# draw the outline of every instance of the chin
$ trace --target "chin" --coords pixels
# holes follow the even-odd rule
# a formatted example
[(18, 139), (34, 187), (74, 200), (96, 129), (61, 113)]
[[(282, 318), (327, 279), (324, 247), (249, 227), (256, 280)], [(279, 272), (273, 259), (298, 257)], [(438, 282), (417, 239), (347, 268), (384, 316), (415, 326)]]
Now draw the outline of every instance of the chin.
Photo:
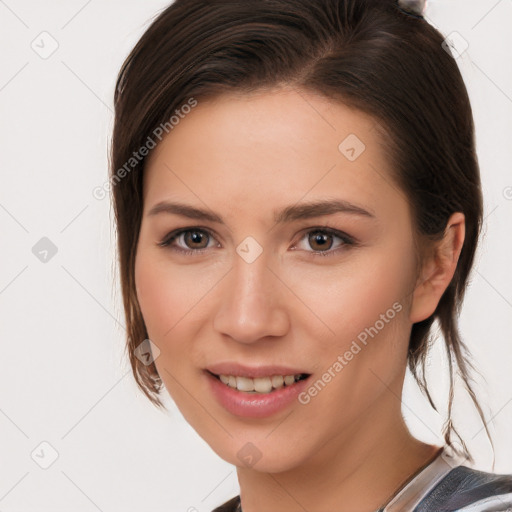
[[(291, 470), (302, 464), (305, 458), (304, 454), (298, 453), (296, 446), (282, 447), (279, 451), (272, 443), (268, 443), (264, 446), (256, 441), (244, 440), (231, 441), (227, 444), (221, 446), (210, 444), (210, 446), (217, 455), (227, 462), (236, 466), (241, 469), (248, 469), (263, 473), (279, 473)], [(234, 446), (241, 446), (234, 451)]]

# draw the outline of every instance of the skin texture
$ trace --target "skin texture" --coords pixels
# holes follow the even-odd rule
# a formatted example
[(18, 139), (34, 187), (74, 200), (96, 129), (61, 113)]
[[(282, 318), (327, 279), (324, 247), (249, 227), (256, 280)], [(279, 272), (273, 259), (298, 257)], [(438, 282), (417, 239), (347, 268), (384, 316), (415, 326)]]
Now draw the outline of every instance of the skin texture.
[[(150, 338), (161, 351), (155, 363), (167, 389), (188, 422), (220, 457), (237, 466), (244, 512), (339, 510), (369, 512), (384, 504), (408, 477), (431, 459), (439, 448), (421, 443), (410, 435), (401, 416), (400, 400), (407, 359), (407, 348), (412, 324), (431, 315), (453, 275), (464, 238), (464, 216), (457, 212), (450, 217), (444, 238), (419, 270), (410, 209), (406, 196), (392, 180), (384, 145), (372, 117), (317, 95), (285, 88), (248, 95), (230, 95), (199, 103), (150, 154), (144, 177), (144, 208), (135, 266), (137, 295)], [(315, 381), (346, 351), (361, 332), (373, 325), (397, 302), (401, 308), (307, 405), (298, 403), (264, 419), (247, 419), (230, 414), (212, 397), (203, 369), (212, 364), (229, 361), (250, 365), (282, 364), (307, 370)], [(373, 218), (341, 212), (277, 225), (272, 212), (294, 204), (329, 199), (344, 199), (374, 214)], [(159, 201), (176, 201), (211, 211), (223, 217), (225, 223), (190, 219), (171, 213), (147, 214)], [(248, 235), (254, 238), (264, 251), (254, 262), (248, 264), (235, 250)], [(364, 151), (352, 162), (337, 147), (349, 134), (355, 134), (365, 145)], [(171, 231), (181, 228), (210, 230), (199, 240), (182, 235), (165, 248), (158, 245)], [(263, 455), (254, 466), (247, 467), (236, 454), (250, 441)], [(311, 233), (326, 226), (355, 238), (353, 246), (326, 232), (323, 246)], [(194, 254), (181, 254), (170, 247), (198, 251)], [(314, 254), (323, 250), (331, 255)]]

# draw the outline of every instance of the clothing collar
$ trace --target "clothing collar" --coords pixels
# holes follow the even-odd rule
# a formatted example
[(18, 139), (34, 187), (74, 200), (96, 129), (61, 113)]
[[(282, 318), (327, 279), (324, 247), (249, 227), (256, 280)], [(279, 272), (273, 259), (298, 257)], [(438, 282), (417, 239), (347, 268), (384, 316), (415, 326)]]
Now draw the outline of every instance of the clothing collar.
[[(376, 512), (397, 512), (412, 511), (431, 490), (454, 468), (462, 464), (462, 457), (446, 446), (441, 448), (435, 458), (411, 477), (395, 494), (387, 504)], [(240, 501), (234, 512), (243, 512)]]

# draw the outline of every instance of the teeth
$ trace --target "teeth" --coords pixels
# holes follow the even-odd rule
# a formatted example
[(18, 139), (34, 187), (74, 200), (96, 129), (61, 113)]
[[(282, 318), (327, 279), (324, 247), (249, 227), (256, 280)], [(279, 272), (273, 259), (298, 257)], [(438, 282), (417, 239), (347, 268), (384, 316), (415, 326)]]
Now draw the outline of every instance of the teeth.
[[(253, 379), (237, 376), (236, 379), (236, 388), (241, 391), (253, 391), (254, 389), (254, 383)], [(231, 381), (229, 384), (231, 385)]]
[[(271, 378), (267, 377), (264, 377), (260, 378), (255, 378), (254, 381), (254, 389), (256, 392), (263, 393), (267, 393), (271, 391), (272, 389), (272, 383)], [(249, 379), (247, 380), (251, 380), (253, 379)]]
[(288, 376), (275, 375), (271, 377), (250, 378), (238, 376), (219, 375), (220, 380), (231, 388), (246, 392), (269, 393), (274, 389), (278, 389), (292, 384), (299, 379), (302, 374), (298, 374), (296, 375), (286, 375)]
[(284, 383), (284, 379), (282, 376), (276, 375), (274, 376), (272, 376), (272, 386), (277, 389), (283, 387)]
[(284, 377), (284, 383), (285, 385), (289, 385), (293, 383), (295, 381), (295, 377), (293, 375), (289, 375)]

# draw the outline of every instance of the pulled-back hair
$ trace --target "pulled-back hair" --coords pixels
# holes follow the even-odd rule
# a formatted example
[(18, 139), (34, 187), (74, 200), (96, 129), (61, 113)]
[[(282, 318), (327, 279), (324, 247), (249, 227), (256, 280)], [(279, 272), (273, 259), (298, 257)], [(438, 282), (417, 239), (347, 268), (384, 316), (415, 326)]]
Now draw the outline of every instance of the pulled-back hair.
[[(484, 416), (471, 386), (469, 354), (458, 331), (458, 316), (477, 247), (482, 221), (482, 197), (479, 170), (475, 149), (472, 111), (466, 88), (454, 57), (445, 48), (443, 35), (419, 15), (408, 14), (392, 0), (177, 0), (156, 17), (123, 64), (118, 77), (115, 93), (115, 120), (111, 152), (111, 187), (116, 218), (119, 265), (127, 333), (127, 351), (137, 384), (153, 404), (162, 406), (159, 395), (163, 385), (154, 364), (144, 365), (135, 355), (135, 348), (148, 337), (135, 290), (134, 265), (143, 208), (142, 181), (145, 158), (120, 179), (118, 172), (159, 126), (165, 125), (178, 109), (192, 98), (200, 100), (227, 93), (242, 94), (285, 86), (319, 94), (371, 115), (378, 125), (393, 169), (393, 179), (410, 203), (416, 237), (425, 242), (440, 240), (451, 213), (462, 212), (465, 217), (465, 239), (454, 276), (431, 317), (413, 324), (409, 345), (408, 362), (411, 371), (433, 406), (425, 376), (426, 356), (435, 338), (433, 331), (437, 320), (446, 348), (450, 374), (448, 418), (444, 428), (445, 441), (450, 445), (455, 431), (451, 418), (455, 371), (459, 373), (485, 425)], [(466, 457), (468, 452), (459, 435)]]

